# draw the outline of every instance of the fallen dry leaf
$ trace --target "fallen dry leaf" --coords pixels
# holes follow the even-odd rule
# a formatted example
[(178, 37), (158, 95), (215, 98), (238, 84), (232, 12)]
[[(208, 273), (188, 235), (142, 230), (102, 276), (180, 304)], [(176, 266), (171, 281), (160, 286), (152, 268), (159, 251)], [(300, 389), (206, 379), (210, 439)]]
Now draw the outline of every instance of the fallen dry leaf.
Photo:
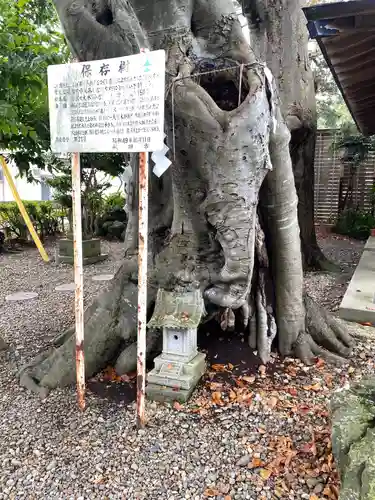
[(244, 402), (250, 403), (253, 397), (253, 394), (249, 392), (250, 393), (242, 393), (237, 395), (236, 401), (239, 403), (246, 403)]
[(288, 468), (292, 460), (297, 454), (298, 453), (294, 450), (288, 450), (286, 453), (284, 459), (285, 457), (284, 464), (287, 469)]
[(103, 476), (100, 476), (96, 477), (93, 481), (94, 484), (101, 484), (105, 483), (105, 478)]
[(296, 376), (298, 372), (298, 368), (290, 364), (290, 365), (287, 366), (286, 371), (289, 374), (293, 376)]
[(221, 364), (213, 364), (211, 367), (214, 371), (219, 372), (224, 372), (226, 370), (225, 365)]
[(207, 488), (204, 492), (204, 496), (209, 497), (213, 497), (218, 495), (219, 493), (219, 491), (215, 489), (209, 488)]
[(275, 408), (278, 402), (278, 399), (274, 396), (272, 396), (268, 401), (268, 407), (272, 409)]
[(246, 387), (245, 386), (245, 385), (243, 381), (237, 378), (235, 378), (235, 380), (234, 380), (236, 385), (240, 388)]
[(226, 495), (224, 498), (224, 500), (232, 500), (232, 497), (230, 495)]
[(236, 399), (237, 395), (236, 394), (232, 389), (229, 393), (229, 398), (232, 402), (233, 401)]
[(310, 495), (309, 500), (319, 500), (319, 497), (314, 494), (312, 495)]
[(303, 388), (304, 390), (317, 392), (321, 390), (322, 388), (321, 384), (318, 382), (314, 384), (309, 386), (303, 386)]
[(173, 408), (178, 411), (179, 411), (183, 409), (183, 407), (180, 403), (176, 401), (175, 403), (174, 401)]
[(264, 464), (260, 458), (253, 458), (251, 462), (248, 464), (248, 468), (252, 469), (262, 467)]
[(335, 485), (331, 485), (331, 490), (334, 496), (335, 500), (337, 500), (339, 496), (339, 490), (337, 486)]
[(315, 446), (315, 441), (311, 441), (313, 442), (307, 443), (300, 448), (299, 450), (300, 452), (309, 454), (310, 453), (315, 456), (317, 455), (316, 444)]
[(102, 375), (102, 379), (105, 381), (117, 382), (121, 382), (122, 381), (120, 376), (118, 376), (114, 368), (110, 366), (109, 366), (103, 371)]
[(320, 391), (322, 388), (321, 384), (319, 382), (315, 383), (315, 384), (311, 386), (311, 389), (316, 392)]
[(284, 491), (283, 493), (283, 489), (280, 489), (282, 488), (276, 486), (274, 492), (275, 496), (278, 498), (282, 498)]
[(233, 370), (234, 366), (232, 363), (228, 363), (228, 365), (227, 366), (229, 370)]
[(261, 469), (259, 472), (260, 475), (263, 480), (268, 480), (272, 474), (272, 471), (268, 469)]
[(321, 358), (317, 358), (317, 360), (315, 364), (315, 367), (318, 368), (325, 366), (325, 361)]
[(337, 500), (338, 496), (338, 489), (333, 485), (328, 485), (324, 488), (323, 492), (323, 495), (327, 496), (328, 498), (333, 500)]
[(259, 368), (259, 372), (262, 377), (265, 376), (266, 372), (266, 366), (264, 365), (260, 365)]
[(217, 391), (216, 391), (212, 393), (212, 399), (214, 403), (219, 404), (222, 402), (222, 396), (221, 392)]
[(298, 410), (299, 413), (306, 414), (310, 412), (311, 408), (308, 406), (303, 405), (299, 407)]
[(324, 377), (325, 382), (327, 386), (327, 387), (331, 388), (333, 384), (333, 382), (334, 376), (331, 374), (326, 374)]

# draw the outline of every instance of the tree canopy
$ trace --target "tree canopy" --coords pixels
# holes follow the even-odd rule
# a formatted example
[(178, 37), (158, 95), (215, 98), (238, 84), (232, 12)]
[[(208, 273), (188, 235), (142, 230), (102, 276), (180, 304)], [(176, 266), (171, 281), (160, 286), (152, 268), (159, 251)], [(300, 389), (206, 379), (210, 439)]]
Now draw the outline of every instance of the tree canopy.
[[(30, 164), (40, 167), (47, 166), (61, 174), (67, 173), (62, 171), (61, 162), (52, 154), (47, 154), (50, 149), (47, 73), (48, 65), (68, 62), (69, 52), (54, 7), (49, 0), (20, 0), (13, 2), (0, 0), (0, 72), (2, 85), (0, 87), (0, 151), (7, 151), (15, 161), (20, 172), (31, 178)], [(124, 164), (124, 155), (82, 155), (81, 162), (82, 168), (95, 168), (113, 176), (121, 174)]]
[(38, 166), (44, 166), (44, 154), (49, 148), (49, 129), (47, 83), (47, 67), (51, 64), (57, 64), (67, 61), (68, 51), (57, 18), (54, 8), (48, 0), (36, 0), (32, 1), (20, 0), (12, 2), (0, 0), (0, 74), (1, 78), (0, 95), (0, 150), (8, 152), (14, 158), (21, 173), (30, 174), (29, 167), (31, 163)]
[(327, 64), (316, 42), (311, 42), (310, 52), (310, 56), (314, 73), (317, 109), (318, 128), (348, 128), (350, 125), (352, 129), (356, 129), (354, 122), (344, 100)]

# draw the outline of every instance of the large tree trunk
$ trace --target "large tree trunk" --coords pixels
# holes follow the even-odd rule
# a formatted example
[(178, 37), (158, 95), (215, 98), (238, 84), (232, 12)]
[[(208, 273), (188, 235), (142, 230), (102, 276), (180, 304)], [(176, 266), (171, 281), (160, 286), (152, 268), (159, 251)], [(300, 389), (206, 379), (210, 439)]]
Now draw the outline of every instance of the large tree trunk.
[[(200, 288), (205, 299), (207, 311), (218, 318), (223, 328), (234, 326), (235, 317), (242, 320), (249, 333), (249, 341), (264, 362), (268, 361), (272, 341), (277, 335), (279, 350), (284, 355), (295, 355), (309, 363), (317, 354), (339, 363), (350, 351), (350, 337), (337, 321), (318, 309), (310, 299), (303, 297), (303, 277), (297, 209), (297, 199), (289, 150), (290, 133), (282, 116), (275, 81), (259, 62), (245, 40), (231, 0), (135, 0), (131, 2), (123, 0), (55, 0), (60, 18), (73, 52), (81, 61), (138, 53), (140, 48), (167, 49), (166, 124), (169, 144), (174, 145), (173, 166), (160, 180), (150, 176), (150, 207), (149, 304), (151, 308), (157, 288), (182, 291)], [(85, 351), (87, 377), (111, 361), (115, 361), (117, 370), (122, 373), (135, 367), (134, 339), (136, 334), (136, 269), (134, 257), (137, 249), (137, 171), (134, 167), (129, 199), (129, 221), (125, 240), (126, 258), (114, 281), (113, 289), (97, 299), (86, 313)], [(44, 394), (51, 388), (74, 381), (74, 343), (70, 331), (58, 339), (50, 352), (44, 353), (21, 371), (21, 383)], [(148, 344), (150, 353), (157, 348), (158, 332), (150, 331)]]
[(245, 2), (247, 6), (247, 18), (250, 30), (251, 44), (258, 60), (266, 62), (276, 79), (280, 97), (282, 113), (291, 133), (290, 150), (298, 199), (298, 215), (300, 228), (303, 263), (306, 269), (320, 269), (331, 270), (335, 268), (324, 256), (317, 243), (314, 220), (314, 161), (317, 123), (314, 82), (308, 55), (308, 33), (306, 27), (306, 21), (301, 8), (306, 0), (249, 0)]

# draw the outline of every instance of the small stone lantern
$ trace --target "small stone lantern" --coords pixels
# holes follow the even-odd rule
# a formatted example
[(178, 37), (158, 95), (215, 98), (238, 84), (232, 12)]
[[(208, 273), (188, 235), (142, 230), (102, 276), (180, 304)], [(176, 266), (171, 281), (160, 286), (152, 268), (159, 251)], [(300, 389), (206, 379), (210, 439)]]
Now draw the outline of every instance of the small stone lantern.
[(178, 401), (183, 402), (187, 401), (206, 368), (205, 355), (197, 351), (197, 328), (202, 317), (205, 313), (203, 300), (200, 290), (178, 292), (159, 289), (157, 296), (154, 313), (148, 325), (152, 328), (163, 328), (163, 353), (154, 359), (155, 367), (147, 376), (148, 384), (146, 388), (146, 393), (150, 399), (162, 401)]

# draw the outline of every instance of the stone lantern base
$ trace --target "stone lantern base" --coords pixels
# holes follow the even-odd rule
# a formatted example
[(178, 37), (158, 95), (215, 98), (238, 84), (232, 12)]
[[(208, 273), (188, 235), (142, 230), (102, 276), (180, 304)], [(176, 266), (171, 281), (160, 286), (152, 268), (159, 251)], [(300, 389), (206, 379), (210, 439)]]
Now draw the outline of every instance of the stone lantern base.
[[(82, 245), (83, 261), (83, 265), (88, 265), (103, 261), (108, 258), (108, 254), (101, 254), (101, 243), (100, 239), (96, 238), (83, 238)], [(74, 265), (74, 248), (73, 237), (69, 237), (58, 240), (58, 249), (56, 253), (56, 264), (64, 263)]]
[(204, 353), (198, 353), (194, 358), (187, 362), (183, 362), (169, 359), (164, 353), (154, 359), (155, 366), (153, 370), (149, 372), (147, 378), (148, 384), (146, 388), (146, 393), (149, 399), (160, 401), (178, 401), (182, 403), (188, 400), (195, 387), (205, 371), (206, 365)]

